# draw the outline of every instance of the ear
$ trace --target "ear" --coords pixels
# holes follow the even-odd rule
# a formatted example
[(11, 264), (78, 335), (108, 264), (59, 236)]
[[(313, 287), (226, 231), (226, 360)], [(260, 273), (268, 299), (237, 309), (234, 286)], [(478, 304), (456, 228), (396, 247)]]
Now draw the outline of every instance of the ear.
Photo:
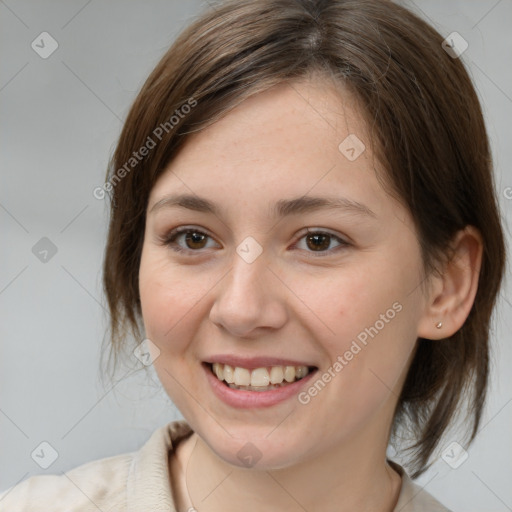
[[(435, 340), (449, 337), (461, 328), (468, 316), (474, 301), (477, 290), (482, 258), (483, 244), (480, 232), (474, 226), (467, 226), (462, 230), (458, 231), (451, 244), (452, 256), (444, 265), (439, 274), (432, 276), (425, 309), (418, 325), (418, 337)], [(436, 326), (441, 322), (441, 328)]]

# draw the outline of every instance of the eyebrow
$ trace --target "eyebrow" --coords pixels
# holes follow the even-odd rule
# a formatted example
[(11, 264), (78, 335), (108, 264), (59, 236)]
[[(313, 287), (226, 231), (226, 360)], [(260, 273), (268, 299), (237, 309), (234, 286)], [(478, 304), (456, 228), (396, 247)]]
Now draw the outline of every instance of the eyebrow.
[[(377, 217), (373, 211), (363, 204), (347, 198), (341, 197), (321, 197), (304, 196), (296, 198), (279, 200), (271, 208), (270, 212), (273, 216), (282, 217), (325, 209), (331, 209), (342, 210), (372, 217)], [(220, 216), (220, 209), (216, 204), (206, 199), (196, 195), (186, 194), (179, 195), (169, 195), (164, 197), (155, 203), (150, 210), (150, 214), (162, 209), (167, 208), (179, 207), (189, 209), (194, 211), (208, 213)]]

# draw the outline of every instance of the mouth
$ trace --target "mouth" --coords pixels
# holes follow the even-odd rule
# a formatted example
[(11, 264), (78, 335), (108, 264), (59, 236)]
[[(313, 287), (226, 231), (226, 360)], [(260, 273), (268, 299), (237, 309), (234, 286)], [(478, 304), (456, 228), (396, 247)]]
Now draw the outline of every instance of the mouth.
[(318, 369), (314, 366), (297, 365), (299, 366), (285, 365), (265, 366), (254, 368), (248, 368), (226, 364), (218, 362), (206, 362), (202, 364), (216, 377), (219, 382), (232, 389), (246, 391), (264, 392), (285, 387), (290, 385), (304, 378), (311, 373)]

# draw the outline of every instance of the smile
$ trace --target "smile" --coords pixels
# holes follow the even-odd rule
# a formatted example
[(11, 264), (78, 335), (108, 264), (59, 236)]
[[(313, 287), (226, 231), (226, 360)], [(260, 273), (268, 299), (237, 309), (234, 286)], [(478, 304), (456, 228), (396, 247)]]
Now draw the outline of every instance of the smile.
[(232, 408), (240, 409), (261, 408), (273, 406), (292, 399), (298, 395), (318, 373), (318, 366), (309, 365), (308, 359), (290, 359), (272, 355), (246, 356), (236, 355), (232, 353), (210, 355), (204, 359), (201, 365), (209, 388), (217, 398)]
[(278, 366), (262, 367), (250, 369), (242, 367), (219, 363), (214, 363), (210, 365), (210, 369), (219, 381), (223, 382), (233, 389), (262, 392), (286, 386), (307, 376), (314, 367), (304, 366)]

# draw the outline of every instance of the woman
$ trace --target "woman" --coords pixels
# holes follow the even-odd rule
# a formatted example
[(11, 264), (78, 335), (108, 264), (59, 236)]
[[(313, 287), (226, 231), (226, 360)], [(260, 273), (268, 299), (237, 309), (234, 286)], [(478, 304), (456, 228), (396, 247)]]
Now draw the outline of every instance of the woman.
[(487, 388), (490, 319), (503, 275), (505, 251), (494, 189), (487, 135), (475, 90), (454, 49), (432, 28), (405, 9), (388, 1), (238, 0), (218, 4), (183, 32), (148, 78), (127, 117), (104, 188), (113, 198), (104, 266), (104, 285), (111, 312), (113, 353), (116, 357), (126, 344), (124, 327), (130, 327), (138, 343), (128, 348), (149, 357), (166, 391), (186, 419), (158, 429), (140, 451), (91, 462), (60, 476), (34, 476), (0, 497), (5, 510), (186, 510), (213, 511), (245, 510), (446, 511), (445, 507), (413, 483), (403, 467), (385, 457), (390, 440), (410, 440), (408, 465), (412, 478), (426, 470), (466, 392), (469, 442), (477, 433)]

